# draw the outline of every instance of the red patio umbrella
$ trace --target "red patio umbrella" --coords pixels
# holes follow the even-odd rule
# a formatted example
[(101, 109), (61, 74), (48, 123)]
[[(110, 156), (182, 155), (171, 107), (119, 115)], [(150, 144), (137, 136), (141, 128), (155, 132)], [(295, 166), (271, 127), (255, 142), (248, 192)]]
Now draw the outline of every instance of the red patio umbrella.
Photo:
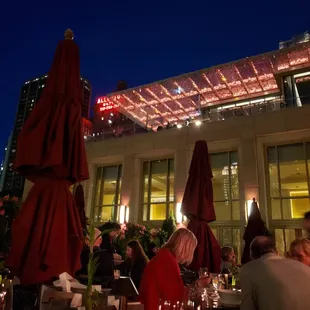
[(76, 189), (74, 195), (75, 200), (78, 210), (80, 221), (84, 232), (86, 231), (87, 227), (87, 219), (85, 211), (85, 203), (84, 192), (82, 184), (79, 184)]
[(213, 201), (212, 172), (209, 160), (208, 147), (206, 141), (200, 140), (196, 142), (190, 168), (188, 180), (186, 186), (182, 204), (182, 213), (190, 220), (188, 227), (195, 235), (197, 237), (198, 243), (190, 269), (197, 270), (202, 267), (207, 267), (210, 272), (220, 272), (221, 258), (221, 248), (213, 234), (208, 224), (209, 223), (215, 221), (216, 219)]
[(13, 225), (12, 234), (12, 244), (7, 263), (17, 277), (25, 284), (46, 282), (66, 271), (72, 275), (80, 268), (80, 255), (83, 235), (77, 207), (69, 188), (72, 184), (89, 178), (82, 128), (81, 108), (82, 94), (80, 83), (79, 54), (78, 46), (73, 42), (73, 33), (69, 28), (65, 34), (65, 39), (58, 44), (52, 65), (48, 77), (47, 84), (38, 102), (29, 116), (18, 137), (15, 167), (18, 172), (34, 183)]
[(241, 262), (242, 264), (246, 264), (247, 262), (251, 261), (250, 254), (250, 245), (254, 238), (258, 236), (271, 236), (271, 235), (266, 226), (265, 223), (262, 218), (261, 215), (258, 205), (255, 199), (254, 197), (251, 206), (250, 214), (248, 220), (248, 221), (243, 237), (245, 244), (243, 251)]

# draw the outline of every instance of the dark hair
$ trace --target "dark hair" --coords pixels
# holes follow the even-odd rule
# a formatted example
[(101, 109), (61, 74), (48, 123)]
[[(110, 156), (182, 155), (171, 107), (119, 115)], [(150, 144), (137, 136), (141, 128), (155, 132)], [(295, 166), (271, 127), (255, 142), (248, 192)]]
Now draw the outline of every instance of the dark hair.
[(253, 259), (257, 259), (266, 254), (271, 253), (275, 253), (277, 252), (276, 245), (273, 239), (269, 237), (263, 236), (257, 236), (251, 243), (250, 247), (251, 257)]
[(133, 263), (138, 260), (141, 260), (146, 262), (147, 263), (149, 261), (140, 243), (136, 240), (133, 240), (127, 243), (128, 248), (129, 246), (132, 250), (132, 259), (131, 257), (132, 263)]
[(234, 253), (234, 249), (232, 247), (228, 246), (225, 246), (221, 248), (221, 257), (222, 261), (227, 262), (225, 261), (229, 261), (230, 256), (233, 251)]
[(121, 230), (121, 227), (119, 223), (115, 222), (109, 222), (111, 221), (104, 223), (100, 228), (101, 231), (108, 230)]
[(310, 211), (309, 211), (305, 213), (304, 214), (304, 220), (310, 220)]

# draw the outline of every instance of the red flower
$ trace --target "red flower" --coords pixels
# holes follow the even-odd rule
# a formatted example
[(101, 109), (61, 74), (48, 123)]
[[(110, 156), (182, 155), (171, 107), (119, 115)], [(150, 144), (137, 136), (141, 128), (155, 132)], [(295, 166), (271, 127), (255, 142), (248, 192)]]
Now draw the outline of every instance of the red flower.
[(0, 202), (0, 209), (3, 205), (3, 203), (1, 199)]
[(1, 210), (0, 211), (0, 215), (5, 215), (5, 210), (3, 209)]
[(14, 196), (10, 199), (13, 200), (11, 201), (18, 202), (18, 197)]
[(9, 200), (9, 195), (7, 195), (3, 197), (3, 201), (5, 201)]

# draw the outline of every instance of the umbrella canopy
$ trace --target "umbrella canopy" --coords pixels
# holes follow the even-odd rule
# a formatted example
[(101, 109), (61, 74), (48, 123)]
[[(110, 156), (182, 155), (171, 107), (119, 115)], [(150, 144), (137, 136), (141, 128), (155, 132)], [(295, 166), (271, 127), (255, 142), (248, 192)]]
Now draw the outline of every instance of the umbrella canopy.
[(208, 224), (216, 219), (213, 201), (212, 172), (209, 160), (208, 147), (206, 141), (201, 140), (196, 142), (190, 168), (189, 175), (184, 194), (181, 211), (190, 221), (187, 227), (197, 236), (198, 244), (195, 251), (194, 258), (190, 268), (197, 271), (200, 267), (208, 267), (209, 271), (214, 272), (220, 272), (221, 256), (221, 249)]
[(12, 234), (12, 244), (8, 259), (6, 263), (23, 284), (47, 282), (64, 271), (73, 275), (80, 267), (80, 255), (83, 235), (77, 207), (69, 188), (72, 184), (89, 178), (82, 128), (81, 108), (82, 100), (82, 93), (80, 84), (79, 53), (77, 45), (73, 41), (73, 32), (68, 29), (65, 34), (65, 39), (58, 44), (47, 82), (40, 99), (29, 116), (18, 137), (15, 167), (18, 172), (34, 183), (13, 225)]
[(76, 189), (74, 195), (75, 200), (78, 210), (81, 225), (84, 231), (85, 232), (87, 228), (87, 219), (85, 211), (85, 203), (83, 186), (80, 184), (79, 184)]
[(258, 236), (271, 236), (271, 235), (266, 226), (265, 223), (262, 218), (261, 215), (258, 205), (255, 199), (254, 197), (251, 206), (250, 214), (249, 216), (247, 225), (244, 232), (243, 239), (245, 242), (245, 244), (242, 256), (241, 261), (242, 264), (246, 264), (247, 262), (251, 261), (250, 254), (250, 245), (254, 238)]

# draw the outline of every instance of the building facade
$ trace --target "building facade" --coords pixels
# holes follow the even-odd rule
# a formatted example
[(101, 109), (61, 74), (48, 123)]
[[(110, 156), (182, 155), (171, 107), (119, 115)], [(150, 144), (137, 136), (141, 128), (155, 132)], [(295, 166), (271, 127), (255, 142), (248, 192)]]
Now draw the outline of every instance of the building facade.
[(285, 254), (291, 241), (302, 234), (301, 221), (304, 212), (310, 210), (310, 129), (309, 125), (310, 109), (310, 42), (281, 49), (277, 51), (210, 68), (112, 94), (108, 97), (120, 111), (143, 127), (147, 128), (148, 132), (110, 139), (101, 138), (85, 140), (91, 178), (84, 182), (85, 196), (88, 216), (99, 223), (109, 220), (123, 220), (120, 210), (129, 210), (129, 220), (157, 227), (172, 212), (182, 222), (179, 212), (187, 180), (194, 145), (197, 140), (204, 140), (208, 143), (213, 176), (214, 202), (217, 220), (210, 225), (220, 244), (234, 246), (240, 258), (242, 239), (252, 199), (256, 198), (265, 221), (276, 238), (280, 252)]
[[(2, 168), (3, 168), (2, 181), (0, 189), (0, 192), (10, 193), (19, 197), (22, 197), (24, 188), (25, 179), (13, 170), (13, 164), (15, 159), (17, 143), (17, 138), (20, 131), (29, 114), (30, 114), (37, 101), (38, 101), (47, 82), (47, 75), (45, 75), (25, 82), (21, 89), (20, 99), (18, 104), (16, 118), (12, 134), (11, 133), (10, 142), (6, 150), (5, 156), (6, 162), (4, 162)], [(81, 87), (83, 91), (82, 111), (84, 130), (85, 137), (91, 134), (92, 130), (92, 125), (89, 120), (88, 122), (91, 96), (91, 85), (87, 80), (81, 77)]]

